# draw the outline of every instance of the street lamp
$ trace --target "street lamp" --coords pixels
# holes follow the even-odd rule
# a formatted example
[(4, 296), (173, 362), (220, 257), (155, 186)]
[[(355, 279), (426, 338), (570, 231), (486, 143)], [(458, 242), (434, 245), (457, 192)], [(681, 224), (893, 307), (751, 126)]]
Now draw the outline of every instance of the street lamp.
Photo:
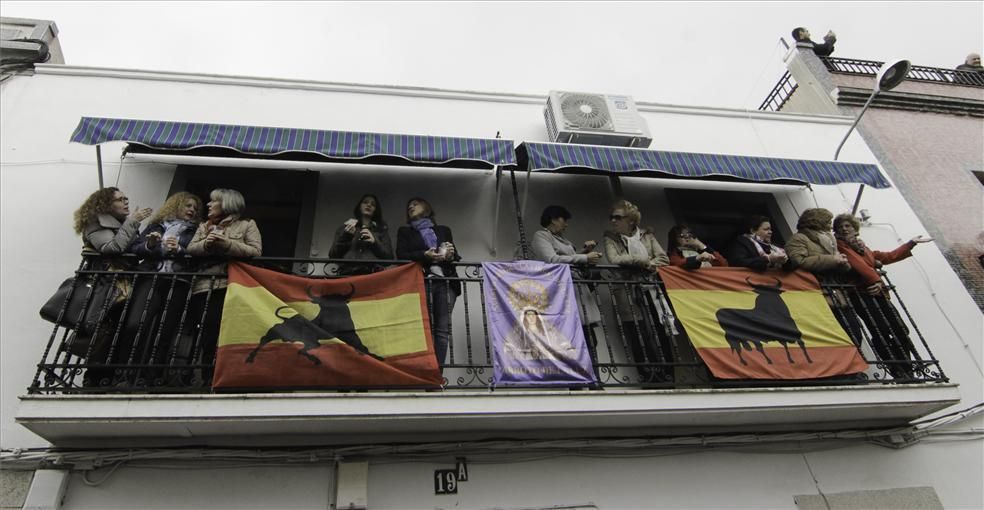
[[(910, 61), (903, 59), (885, 62), (877, 73), (873, 91), (864, 105), (862, 109), (858, 114), (849, 130), (839, 144), (835, 153), (834, 160), (836, 161), (844, 144), (872, 102), (876, 95), (883, 91), (887, 91), (894, 88), (904, 81), (911, 67)], [(856, 213), (865, 185), (861, 183), (852, 211), (852, 215)]]

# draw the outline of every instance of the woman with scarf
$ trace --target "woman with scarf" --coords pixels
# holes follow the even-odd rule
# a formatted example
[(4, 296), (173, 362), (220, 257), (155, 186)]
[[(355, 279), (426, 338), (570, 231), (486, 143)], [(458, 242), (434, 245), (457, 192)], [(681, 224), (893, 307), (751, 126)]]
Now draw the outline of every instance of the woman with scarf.
[[(188, 253), (197, 257), (256, 257), (262, 254), (262, 238), (255, 221), (241, 217), (245, 207), (245, 201), (241, 193), (235, 190), (218, 188), (212, 191), (207, 206), (207, 221), (200, 224), (187, 248)], [(204, 366), (202, 384), (210, 384), (217, 343), (222, 310), (228, 282), (226, 262), (205, 260), (206, 266), (199, 271), (203, 276), (196, 277), (192, 287), (188, 313), (189, 322), (201, 321), (197, 338), (192, 338), (192, 349), (178, 349), (189, 352), (189, 362), (197, 359)]]
[(792, 266), (785, 250), (778, 246), (772, 244), (772, 238), (773, 232), (769, 218), (762, 216), (752, 216), (745, 221), (745, 234), (736, 238), (729, 248), (728, 261), (732, 267), (745, 267), (759, 271), (782, 268), (788, 269)]
[[(674, 358), (670, 337), (662, 324), (672, 323), (672, 316), (667, 315), (669, 308), (652, 290), (652, 285), (643, 284), (652, 280), (659, 267), (669, 265), (669, 259), (650, 228), (640, 227), (641, 215), (639, 208), (627, 200), (619, 200), (611, 207), (609, 219), (612, 229), (604, 233), (605, 253), (609, 262), (623, 267), (621, 279), (637, 281), (635, 285), (613, 284), (612, 292), (625, 338), (631, 347), (633, 358), (643, 382), (656, 382), (669, 377), (668, 373), (653, 368), (649, 363), (672, 362)], [(654, 340), (650, 332), (655, 329), (658, 338)]]
[[(397, 233), (397, 259), (417, 261), (422, 266), (427, 278), (453, 278), (458, 276), (452, 263), (461, 259), (454, 245), (451, 231), (448, 227), (436, 224), (434, 212), (430, 204), (423, 198), (416, 197), (409, 200), (406, 207), (407, 226), (401, 226)], [(451, 316), (456, 299), (461, 292), (461, 285), (459, 280), (436, 279), (428, 281), (430, 302), (428, 306), (433, 333), (435, 354), (439, 365), (443, 367), (449, 346)]]
[[(184, 255), (199, 225), (203, 208), (201, 199), (192, 193), (178, 192), (167, 199), (157, 213), (150, 219), (146, 228), (130, 247), (130, 251), (143, 259), (140, 269), (161, 273), (156, 279), (151, 276), (141, 276), (135, 287), (130, 311), (124, 325), (124, 331), (128, 337), (136, 339), (141, 362), (164, 364), (169, 362), (175, 334), (190, 288), (190, 279), (186, 277), (167, 277), (167, 273), (189, 271), (188, 262), (175, 258)], [(159, 370), (148, 371), (148, 379), (156, 379), (161, 375)], [(155, 318), (160, 320), (160, 329), (153, 328)], [(159, 342), (154, 343), (159, 331)]]
[[(797, 231), (786, 244), (785, 249), (794, 268), (801, 268), (827, 280), (842, 280), (851, 269), (847, 257), (838, 251), (837, 244), (831, 230), (833, 214), (829, 210), (821, 208), (811, 208), (803, 211), (798, 220)], [(824, 295), (835, 317), (844, 330), (849, 333), (856, 345), (860, 345), (862, 334), (861, 324), (852, 310), (848, 299), (842, 289), (834, 288)]]
[(715, 266), (720, 267), (727, 267), (728, 263), (722, 255), (704, 243), (693, 234), (691, 228), (686, 225), (675, 225), (668, 233), (668, 251), (670, 265), (681, 267), (690, 270)]
[[(364, 194), (353, 209), (352, 217), (339, 226), (334, 235), (334, 240), (329, 252), (329, 257), (360, 261), (371, 260), (388, 260), (394, 258), (387, 225), (383, 219), (379, 199), (373, 194)], [(375, 264), (352, 263), (339, 265), (338, 275), (344, 276), (370, 273), (383, 266)]]
[[(881, 267), (910, 257), (912, 249), (918, 244), (933, 241), (929, 237), (917, 236), (889, 253), (869, 249), (859, 235), (860, 223), (853, 215), (845, 213), (837, 216), (832, 223), (839, 252), (845, 256), (851, 268), (850, 278), (859, 291), (850, 293), (851, 302), (872, 335), (874, 350), (882, 361), (908, 361), (919, 358), (902, 318), (890, 300), (889, 292), (878, 271)], [(894, 378), (911, 378), (913, 374), (910, 363), (892, 364), (887, 367)]]
[[(116, 187), (106, 187), (92, 193), (74, 213), (74, 229), (83, 239), (83, 255), (96, 255), (111, 256), (124, 254), (138, 234), (141, 222), (152, 214), (152, 208), (136, 208), (131, 214), (128, 197)], [(110, 305), (105, 317), (107, 323), (100, 327), (97, 336), (93, 339), (79, 335), (72, 336), (68, 348), (72, 353), (86, 358), (90, 364), (107, 363), (125, 363), (131, 350), (126, 339), (120, 340), (113, 351), (112, 358), (107, 360), (116, 328), (111, 324), (118, 320), (123, 307), (122, 301)], [(83, 387), (111, 386), (118, 375), (112, 368), (88, 368), (83, 378)], [(91, 262), (87, 259), (84, 269), (120, 271), (133, 269), (133, 263), (122, 259), (99, 258)], [(117, 278), (116, 285), (121, 298), (131, 295), (132, 286), (129, 277)]]

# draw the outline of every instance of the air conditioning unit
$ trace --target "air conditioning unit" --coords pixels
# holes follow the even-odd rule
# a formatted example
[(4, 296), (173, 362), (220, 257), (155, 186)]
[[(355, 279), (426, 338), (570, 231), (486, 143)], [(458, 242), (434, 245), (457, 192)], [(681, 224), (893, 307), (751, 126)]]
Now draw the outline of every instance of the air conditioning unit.
[(550, 91), (544, 114), (548, 135), (552, 142), (582, 144), (647, 148), (652, 141), (646, 121), (639, 115), (632, 97), (627, 96), (558, 91)]

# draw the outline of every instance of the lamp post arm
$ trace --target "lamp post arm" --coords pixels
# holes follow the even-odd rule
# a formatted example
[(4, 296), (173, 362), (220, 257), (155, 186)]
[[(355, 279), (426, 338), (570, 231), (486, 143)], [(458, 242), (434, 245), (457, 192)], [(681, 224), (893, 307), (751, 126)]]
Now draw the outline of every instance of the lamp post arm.
[(855, 119), (849, 130), (839, 144), (835, 153), (834, 160), (837, 161), (841, 150), (844, 144), (857, 125), (879, 91), (876, 88), (872, 93)]

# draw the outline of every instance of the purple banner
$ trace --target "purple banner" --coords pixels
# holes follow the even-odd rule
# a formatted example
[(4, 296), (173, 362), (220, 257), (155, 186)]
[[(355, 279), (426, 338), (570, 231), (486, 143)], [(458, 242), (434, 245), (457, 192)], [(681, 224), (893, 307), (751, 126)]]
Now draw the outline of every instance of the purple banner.
[(550, 264), (537, 261), (482, 263), (485, 283), (484, 296), (493, 351), (494, 380), (496, 384), (550, 385), (587, 384), (596, 382), (589, 351), (586, 345), (569, 266), (564, 264)]

